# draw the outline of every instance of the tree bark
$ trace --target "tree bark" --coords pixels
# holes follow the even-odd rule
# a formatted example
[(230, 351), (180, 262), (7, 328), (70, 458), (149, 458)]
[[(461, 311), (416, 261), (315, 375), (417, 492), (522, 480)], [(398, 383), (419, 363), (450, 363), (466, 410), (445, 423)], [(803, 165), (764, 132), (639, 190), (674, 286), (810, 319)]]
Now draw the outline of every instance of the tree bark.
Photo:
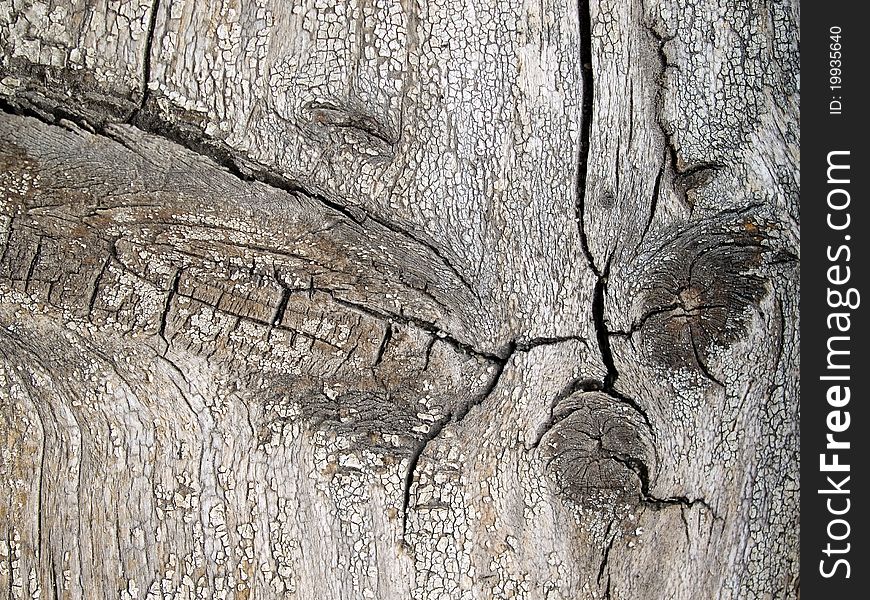
[(550, 0), (539, 2), (416, 0), (202, 0), (24, 0), (0, 5), (0, 241), (0, 596), (10, 598), (524, 598), (699, 599), (798, 598), (798, 5), (790, 1)]

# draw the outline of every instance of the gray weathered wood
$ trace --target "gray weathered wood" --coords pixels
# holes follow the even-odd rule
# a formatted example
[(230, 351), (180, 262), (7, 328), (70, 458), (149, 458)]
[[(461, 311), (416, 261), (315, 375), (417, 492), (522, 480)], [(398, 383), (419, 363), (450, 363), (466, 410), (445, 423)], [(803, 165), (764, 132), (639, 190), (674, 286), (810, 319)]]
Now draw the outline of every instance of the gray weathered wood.
[(611, 598), (615, 599), (798, 598), (798, 6), (790, 2), (645, 1), (547, 2), (380, 0), (282, 2), (278, 0), (26, 1), (0, 6), (0, 416), (0, 595), (11, 598)]

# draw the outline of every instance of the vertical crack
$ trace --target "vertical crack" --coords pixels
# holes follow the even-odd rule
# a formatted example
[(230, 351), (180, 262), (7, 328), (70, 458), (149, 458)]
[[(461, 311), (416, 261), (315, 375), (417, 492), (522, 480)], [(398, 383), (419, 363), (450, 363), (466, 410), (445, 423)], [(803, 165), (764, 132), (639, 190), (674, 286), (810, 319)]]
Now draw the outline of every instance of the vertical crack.
[(430, 364), (431, 356), (434, 345), (438, 338), (435, 336), (430, 336), (425, 349), (424, 360), (424, 364), (422, 370), (424, 371), (428, 370)]
[(384, 355), (393, 335), (392, 323), (388, 321), (385, 328), (384, 334), (376, 354), (373, 366), (378, 366), (382, 362)]
[[(615, 533), (611, 536), (610, 534), (612, 530), (613, 520), (609, 520), (603, 539), (608, 540), (602, 554), (602, 560), (599, 566), (596, 582), (600, 587), (601, 580), (608, 566), (609, 555), (614, 544), (617, 534)], [(608, 589), (610, 578), (608, 572)]]
[(6, 543), (8, 551), (8, 567), (9, 571), (8, 584), (8, 592), (9, 590), (8, 598), (14, 598), (14, 585), (15, 581), (13, 576), (15, 567), (15, 551), (13, 545), (13, 536), (8, 534)]
[(37, 556), (41, 565), (44, 561), (44, 553), (43, 536), (45, 525), (45, 518), (44, 503), (45, 491), (44, 487), (45, 471), (47, 466), (46, 461), (47, 443), (46, 439), (47, 433), (44, 421), (40, 417), (40, 424), (43, 430), (40, 461), (40, 469), (38, 485), (37, 530)]
[(158, 332), (158, 336), (164, 342), (164, 346), (163, 357), (169, 349), (169, 342), (166, 337), (166, 331), (169, 312), (171, 309), (171, 304), (174, 298), (179, 292), (179, 287), (181, 275), (181, 269), (176, 271), (167, 295), (161, 315), (160, 324)]
[(110, 254), (104, 262), (99, 272), (94, 281), (92, 291), (88, 303), (88, 320), (91, 321), (99, 293), (100, 286), (107, 270), (112, 259)]
[(513, 341), (510, 346), (510, 351), (507, 357), (495, 361), (496, 369), (486, 388), (474, 398), (465, 403), (454, 412), (449, 413), (434, 423), (426, 435), (414, 449), (409, 460), (403, 483), (401, 536), (401, 543), (406, 545), (407, 522), (410, 508), (411, 488), (414, 482), (419, 461), (429, 443), (439, 436), (449, 423), (460, 423), (474, 406), (478, 406), (490, 396), (498, 385), (506, 367), (517, 348)]
[(403, 485), (401, 536), (401, 543), (406, 545), (407, 522), (409, 514), (411, 490), (415, 477), (418, 464), (420, 459), (428, 444), (433, 440), (440, 435), (446, 425), (452, 418), (452, 414), (447, 414), (446, 416), (432, 424), (430, 429), (425, 438), (424, 437), (414, 450), (409, 460), (408, 467), (405, 474)]
[(617, 392), (614, 387), (618, 374), (610, 347), (610, 335), (605, 318), (605, 294), (611, 263), (609, 259), (603, 270), (597, 267), (589, 246), (585, 228), (585, 209), (589, 154), (591, 138), (594, 101), (594, 89), (590, 0), (578, 0), (578, 18), (580, 30), (580, 52), (582, 64), (582, 123), (576, 189), (576, 217), (582, 250), (590, 267), (597, 278), (593, 294), (592, 311), (597, 340), (606, 372), (602, 387), (604, 392), (631, 406), (641, 414), (647, 425), (651, 425), (647, 414), (635, 401)]
[(693, 327), (689, 324), (689, 337), (691, 341), (691, 344), (694, 357), (701, 371), (708, 379), (724, 389), (726, 385), (716, 377), (711, 371), (699, 352)]
[(600, 277), (601, 274), (596, 265), (590, 249), (585, 229), (585, 209), (589, 154), (592, 126), (594, 95), (593, 86), (591, 16), (589, 0), (578, 0), (578, 14), (580, 41), (581, 79), (582, 86), (581, 107), (581, 128), (576, 185), (575, 219), (577, 223), (582, 250), (593, 272)]
[(685, 507), (684, 505), (680, 507), (680, 513), (681, 519), (684, 525), (684, 526), (688, 549), (691, 550), (691, 537), (689, 528), (689, 524), (685, 514), (686, 505)]
[(161, 0), (153, 0), (147, 26), (144, 53), (142, 60), (142, 77), (140, 83), (141, 90), (138, 105), (127, 118), (126, 121), (130, 124), (135, 118), (139, 112), (143, 110), (149, 95), (149, 84), (151, 80), (152, 71), (151, 56), (153, 45), (153, 40), (156, 27), (157, 15), (159, 11)]
[(665, 150), (664, 156), (658, 172), (655, 179), (652, 194), (651, 205), (649, 215), (643, 231), (638, 242), (638, 246), (642, 243), (649, 231), (653, 222), (656, 212), (661, 193), (661, 185), (667, 163), (667, 150)]
[(38, 240), (36, 249), (34, 254), (30, 261), (27, 273), (25, 277), (25, 291), (28, 291), (35, 272), (35, 270), (41, 258), (43, 237), (41, 235)]
[(50, 556), (50, 576), (51, 578), (50, 585), (52, 589), (52, 596), (53, 600), (60, 600), (61, 596), (61, 588), (58, 581), (57, 577), (56, 566), (53, 554), (53, 552)]
[[(8, 251), (11, 247), (16, 224), (14, 215), (9, 220), (8, 229), (4, 233), (6, 234), (2, 249), (2, 253), (0, 253), (0, 267), (6, 262), (6, 258)], [(0, 110), (4, 107), (5, 103), (0, 99)]]
[(506, 366), (517, 349), (516, 343), (512, 341), (509, 346), (508, 354), (506, 358), (495, 361), (496, 369), (485, 390), (474, 398), (464, 404), (455, 412), (453, 421), (457, 423), (463, 420), (470, 410), (485, 401), (493, 392), (500, 381)]
[(593, 293), (592, 314), (599, 349), (606, 372), (601, 391), (628, 405), (640, 414), (654, 436), (655, 431), (647, 413), (635, 400), (615, 390), (615, 383), (619, 375), (610, 346), (610, 333), (607, 327), (605, 315), (605, 296), (612, 258), (609, 258), (603, 270), (597, 267), (589, 245), (585, 227), (585, 215), (589, 154), (591, 139), (594, 102), (594, 80), (592, 47), (591, 10), (589, 0), (578, 0), (578, 19), (579, 23), (582, 90), (581, 106), (582, 120), (576, 187), (576, 217), (582, 250), (590, 267), (597, 278)]
[(607, 262), (603, 271), (599, 276), (594, 289), (592, 303), (592, 316), (599, 348), (606, 372), (603, 382), (603, 389), (607, 391), (611, 390), (618, 376), (618, 372), (615, 364), (610, 345), (610, 334), (606, 324), (605, 309), (605, 296), (611, 263)]
[[(281, 296), (277, 306), (272, 317), (271, 322), (274, 327), (280, 326), (283, 321), (289, 301), (292, 291), (290, 287), (283, 280), (276, 271), (274, 275), (275, 278), (281, 288)], [(219, 301), (214, 304), (216, 308), (220, 303)]]
[(640, 414), (653, 436), (655, 436), (655, 430), (645, 409), (634, 399), (618, 391), (615, 387), (616, 382), (619, 376), (619, 372), (616, 366), (610, 343), (611, 333), (606, 323), (605, 308), (605, 299), (611, 264), (609, 259), (595, 286), (592, 304), (592, 315), (600, 353), (606, 372), (602, 385), (602, 391), (612, 397), (629, 406)]

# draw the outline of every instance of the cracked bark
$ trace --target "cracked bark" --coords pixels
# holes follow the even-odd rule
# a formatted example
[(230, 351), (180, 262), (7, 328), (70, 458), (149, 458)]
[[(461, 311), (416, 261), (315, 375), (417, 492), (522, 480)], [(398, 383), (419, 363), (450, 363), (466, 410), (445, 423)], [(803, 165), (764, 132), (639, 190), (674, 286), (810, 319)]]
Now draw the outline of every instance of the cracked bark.
[(57, 598), (178, 596), (290, 598), (797, 598), (797, 226), (794, 222), (797, 154), (797, 5), (685, 6), (667, 1), (467, 2), (338, 4), (330, 11), (265, 3), (129, 1), (110, 7), (88, 0), (65, 0), (44, 11), (34, 2), (17, 3), (0, 22), (0, 230), (0, 439), (8, 450), (0, 462), (0, 588), (12, 598), (51, 593)]

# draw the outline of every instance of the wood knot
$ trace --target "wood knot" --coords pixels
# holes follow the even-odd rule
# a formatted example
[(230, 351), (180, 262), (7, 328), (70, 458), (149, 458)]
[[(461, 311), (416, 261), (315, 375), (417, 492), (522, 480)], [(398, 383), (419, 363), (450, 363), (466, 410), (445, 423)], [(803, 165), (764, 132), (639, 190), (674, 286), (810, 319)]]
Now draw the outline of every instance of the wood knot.
[(649, 466), (654, 460), (650, 432), (641, 415), (631, 406), (601, 392), (581, 392), (568, 397), (555, 407), (552, 427), (542, 438), (540, 447), (547, 460), (548, 467), (555, 480), (559, 494), (582, 508), (591, 509), (608, 509), (618, 505), (641, 503)]
[(745, 335), (750, 316), (747, 308), (758, 304), (766, 292), (766, 279), (757, 272), (766, 249), (764, 228), (753, 220), (747, 219), (726, 225), (704, 223), (679, 234), (655, 256), (646, 256), (647, 272), (639, 278), (644, 283), (641, 295), (641, 318), (635, 321), (635, 328), (640, 330), (643, 349), (654, 361), (670, 368), (700, 369), (711, 379), (716, 380), (706, 367), (710, 355), (718, 348), (726, 348)]
[(398, 141), (398, 136), (383, 120), (364, 110), (348, 106), (324, 102), (313, 101), (306, 104), (303, 108), (309, 122), (316, 128), (345, 133), (356, 143), (368, 146), (370, 150), (375, 150), (380, 154), (390, 155)]

